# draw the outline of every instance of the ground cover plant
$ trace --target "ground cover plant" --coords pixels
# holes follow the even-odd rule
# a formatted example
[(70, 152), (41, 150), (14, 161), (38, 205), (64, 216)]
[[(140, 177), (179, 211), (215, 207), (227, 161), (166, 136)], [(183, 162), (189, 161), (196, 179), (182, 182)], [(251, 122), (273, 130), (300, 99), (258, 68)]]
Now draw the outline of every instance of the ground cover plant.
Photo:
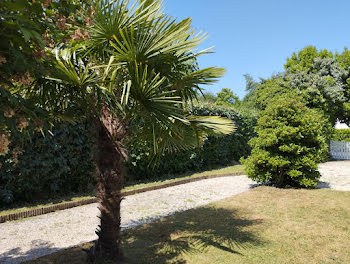
[[(278, 189), (270, 187), (260, 187), (248, 192), (202, 207), (183, 212), (152, 223), (131, 229), (123, 232), (122, 237), (128, 257), (124, 263), (152, 264), (163, 263), (262, 263), (290, 263), (302, 264), (307, 263), (348, 263), (350, 259), (349, 231), (350, 227), (350, 193), (324, 189), (314, 190), (292, 189)], [(81, 248), (89, 248), (89, 244), (80, 247), (61, 251), (27, 263), (41, 263), (46, 264), (63, 263), (68, 260), (73, 264), (85, 263), (86, 255)]]

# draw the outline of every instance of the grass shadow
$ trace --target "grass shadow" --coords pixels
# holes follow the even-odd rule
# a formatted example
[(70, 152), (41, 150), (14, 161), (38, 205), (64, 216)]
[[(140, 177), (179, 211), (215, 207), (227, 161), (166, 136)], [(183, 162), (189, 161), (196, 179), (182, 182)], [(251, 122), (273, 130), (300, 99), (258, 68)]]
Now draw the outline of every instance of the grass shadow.
[[(259, 219), (249, 219), (242, 217), (240, 212), (235, 209), (210, 206), (206, 206), (175, 214), (149, 224), (144, 225), (125, 230), (122, 233), (123, 248), (125, 254), (125, 258), (123, 262), (105, 262), (101, 260), (97, 260), (94, 264), (109, 264), (113, 263), (132, 264), (183, 264), (187, 263), (186, 257), (195, 257), (205, 252), (211, 257), (223, 254), (232, 254), (242, 257), (249, 248), (256, 247), (266, 242), (255, 232), (263, 222)], [(34, 260), (27, 262), (33, 264), (58, 264), (62, 263), (79, 264), (85, 264), (87, 260), (87, 254), (83, 249), (87, 249), (92, 246), (92, 243), (88, 243), (81, 246), (59, 251), (50, 255)], [(252, 231), (252, 226), (256, 226)]]
[(125, 231), (123, 233), (123, 237), (125, 252), (127, 257), (124, 263), (150, 263), (154, 264), (171, 263), (187, 263), (183, 257), (187, 254), (197, 254), (215, 248), (228, 253), (233, 254), (242, 255), (245, 248), (255, 246), (263, 243), (260, 237), (249, 231), (248, 232), (246, 227), (254, 225), (258, 225), (262, 223), (260, 219), (253, 220), (241, 218), (237, 211), (207, 206), (176, 214), (156, 222)]

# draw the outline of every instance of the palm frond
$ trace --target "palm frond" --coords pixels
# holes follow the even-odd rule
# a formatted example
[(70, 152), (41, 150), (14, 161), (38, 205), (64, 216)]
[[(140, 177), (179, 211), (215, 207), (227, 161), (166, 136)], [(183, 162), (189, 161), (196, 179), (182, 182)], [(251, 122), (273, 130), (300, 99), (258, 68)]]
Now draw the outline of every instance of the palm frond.
[(127, 28), (137, 23), (144, 23), (160, 16), (159, 14), (161, 10), (161, 2), (157, 0), (152, 1), (149, 3), (138, 4), (138, 0), (132, 4), (127, 0), (98, 0), (94, 5), (95, 14), (93, 18), (93, 26), (88, 29), (90, 37), (87, 43), (87, 48), (90, 52), (91, 55), (95, 54), (98, 56), (106, 57), (105, 51), (114, 35), (119, 36), (119, 28)]
[(215, 83), (218, 79), (224, 75), (226, 70), (222, 68), (211, 67), (195, 71), (189, 72), (188, 74), (178, 75), (174, 82), (169, 84), (170, 88), (177, 90), (178, 92), (185, 101), (190, 101), (197, 97), (198, 91), (201, 92), (201, 89), (200, 85), (206, 85)]
[(232, 120), (225, 118), (217, 116), (190, 116), (188, 117), (187, 117), (191, 124), (191, 125), (200, 130), (210, 134), (217, 134), (226, 135), (230, 134), (234, 132), (236, 128), (234, 123)]

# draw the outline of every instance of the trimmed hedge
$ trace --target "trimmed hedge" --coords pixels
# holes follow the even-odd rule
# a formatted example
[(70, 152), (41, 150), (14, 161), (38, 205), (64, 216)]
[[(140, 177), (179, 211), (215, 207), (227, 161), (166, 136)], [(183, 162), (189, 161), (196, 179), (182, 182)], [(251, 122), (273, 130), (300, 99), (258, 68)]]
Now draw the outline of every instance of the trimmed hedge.
[(93, 173), (95, 171), (93, 157), (94, 139), (92, 127), (86, 123), (81, 123), (76, 125), (62, 124), (55, 126), (52, 132), (53, 136), (48, 133), (44, 136), (38, 133), (29, 140), (21, 142), (23, 139), (20, 134), (13, 134), (11, 137), (10, 151), (4, 156), (0, 156), (0, 207), (13, 202), (31, 202), (31, 201), (51, 198), (62, 195), (90, 190), (94, 184)]
[(350, 129), (334, 129), (334, 134), (332, 138), (332, 140), (337, 141), (341, 141), (350, 142)]
[[(92, 126), (86, 122), (75, 125), (65, 124), (56, 125), (53, 130), (53, 135), (47, 134), (43, 137), (39, 132), (29, 140), (24, 140), (21, 133), (11, 135), (10, 151), (4, 156), (0, 156), (0, 207), (14, 203), (29, 202), (58, 197), (74, 193), (89, 191), (94, 188), (94, 179), (93, 174), (95, 170), (93, 156), (94, 152), (95, 136)], [(155, 167), (150, 164), (150, 160), (144, 144), (137, 143), (138, 149), (131, 144), (126, 146), (129, 151), (129, 159), (126, 163), (128, 171), (125, 181), (126, 184), (144, 180), (153, 180), (169, 174), (179, 174), (191, 171), (199, 171), (214, 167), (227, 165), (249, 155), (250, 149), (248, 142), (255, 135), (254, 128), (257, 119), (254, 114), (212, 105), (196, 106), (189, 110), (189, 114), (198, 115), (213, 115), (226, 117), (235, 121), (237, 129), (233, 134), (221, 137), (209, 136), (204, 145), (198, 149), (163, 155)]]
[(149, 157), (145, 148), (141, 148), (129, 147), (129, 160), (127, 164), (128, 174), (126, 181), (138, 181), (144, 179), (150, 179), (159, 178), (164, 175), (169, 175), (183, 173), (190, 171), (199, 171), (212, 168), (218, 166), (223, 166), (231, 164), (235, 161), (239, 161), (240, 157), (245, 157), (249, 155), (251, 149), (247, 142), (255, 135), (254, 128), (257, 118), (254, 113), (241, 111), (230, 108), (220, 107), (209, 104), (199, 106), (194, 106), (188, 113), (192, 115), (213, 116), (219, 116), (226, 117), (234, 121), (237, 129), (233, 134), (225, 136), (209, 136), (204, 145), (197, 149), (169, 154), (164, 154), (160, 159), (155, 166), (150, 165)]

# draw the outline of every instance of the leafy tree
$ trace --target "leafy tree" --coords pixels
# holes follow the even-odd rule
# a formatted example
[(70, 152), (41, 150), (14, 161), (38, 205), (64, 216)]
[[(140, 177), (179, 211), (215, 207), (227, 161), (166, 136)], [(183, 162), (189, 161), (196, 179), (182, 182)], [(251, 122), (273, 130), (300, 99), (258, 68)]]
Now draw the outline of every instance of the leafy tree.
[(342, 68), (340, 66), (333, 58), (324, 58), (316, 57), (308, 72), (303, 71), (299, 71), (295, 73), (286, 72), (284, 77), (290, 87), (300, 93), (306, 100), (308, 107), (321, 110), (328, 118), (332, 124), (335, 124), (336, 119), (347, 121), (347, 117), (344, 114), (344, 103), (348, 102), (349, 100), (346, 95), (346, 81), (350, 76), (349, 71)]
[(288, 93), (278, 97), (267, 106), (262, 112), (255, 130), (259, 137), (251, 139), (249, 143), (253, 149), (250, 157), (243, 161), (245, 165), (248, 177), (259, 182), (271, 184), (281, 187), (289, 186), (302, 187), (316, 187), (320, 175), (317, 169), (317, 165), (324, 157), (328, 150), (326, 138), (323, 136), (325, 132), (325, 128), (332, 129), (327, 124), (326, 118), (316, 110), (306, 107), (303, 98), (294, 93)]
[(298, 55), (293, 54), (292, 58), (287, 60), (286, 71), (263, 81), (255, 90), (255, 104), (258, 109), (263, 110), (275, 98), (290, 91), (294, 91), (305, 99), (308, 107), (322, 111), (333, 125), (337, 119), (345, 122), (350, 122), (350, 111), (349, 96), (350, 70), (343, 67), (346, 61), (346, 52), (342, 55), (337, 55), (337, 57), (333, 57), (332, 53), (325, 50), (318, 52), (316, 48), (312, 47), (307, 47), (298, 53)]
[(23, 91), (35, 84), (38, 78), (47, 74), (47, 62), (51, 56), (49, 51), (56, 45), (70, 42), (70, 35), (74, 33), (77, 26), (81, 26), (84, 22), (81, 13), (76, 11), (89, 7), (87, 1), (80, 0), (66, 1), (51, 1), (47, 0), (43, 1), (20, 1), (2, 0), (0, 7), (0, 37), (2, 40), (0, 44), (0, 113), (0, 155), (6, 153), (9, 147), (11, 134), (22, 133), (22, 137), (26, 136), (30, 131), (40, 130), (47, 124), (42, 120), (51, 121), (58, 117), (53, 111), (49, 115), (44, 109), (40, 109), (33, 101), (23, 98)]
[(241, 106), (246, 108), (249, 109), (256, 109), (257, 107), (257, 91), (261, 83), (254, 80), (253, 77), (248, 74), (244, 74), (243, 76), (244, 76), (246, 83), (245, 91), (247, 92), (242, 101), (242, 102)]
[(335, 58), (336, 60), (343, 69), (349, 69), (350, 67), (350, 51), (345, 47), (342, 53), (337, 53), (335, 54)]
[(98, 0), (94, 2), (91, 8), (82, 12), (87, 25), (77, 28), (72, 36), (73, 44), (67, 49), (55, 49), (55, 60), (47, 59), (48, 71), (47, 76), (39, 76), (35, 81), (16, 88), (20, 94), (39, 105), (49, 113), (58, 113), (62, 116), (72, 116), (76, 118), (87, 118), (95, 123), (97, 134), (97, 152), (96, 156), (99, 207), (101, 222), (97, 231), (98, 238), (91, 255), (113, 260), (123, 257), (120, 242), (120, 210), (122, 179), (125, 173), (123, 162), (127, 155), (123, 144), (126, 138), (132, 136), (146, 143), (151, 142), (151, 155), (159, 155), (167, 151), (195, 148), (209, 133), (230, 134), (234, 129), (232, 121), (218, 117), (205, 117), (189, 116), (185, 111), (183, 105), (195, 98), (202, 85), (213, 83), (224, 73), (224, 69), (214, 68), (199, 69), (195, 58), (207, 52), (195, 52), (194, 48), (198, 46), (205, 36), (196, 34), (191, 27), (191, 19), (186, 19), (179, 22), (162, 13), (161, 1), (155, 0), (151, 1), (141, 0), (132, 5), (127, 1)]
[[(343, 107), (342, 111), (342, 115), (339, 119), (343, 122), (348, 123), (346, 124), (350, 125), (350, 76), (348, 75), (346, 80), (344, 80), (343, 84), (345, 85), (343, 86), (344, 90), (345, 101), (342, 106)], [(347, 71), (348, 72), (350, 72), (350, 52), (346, 47), (343, 52), (340, 54), (337, 53), (335, 57), (336, 62), (338, 62), (341, 68)]]
[(217, 100), (217, 96), (212, 93), (208, 92), (204, 92), (201, 96), (198, 97), (198, 101), (199, 105), (207, 103), (214, 104)]
[(290, 58), (287, 58), (287, 61), (284, 67), (288, 72), (295, 73), (299, 71), (304, 71), (308, 72), (312, 71), (312, 66), (314, 62), (315, 58), (331, 58), (333, 57), (333, 53), (325, 49), (323, 50), (318, 51), (316, 47), (312, 46), (308, 46), (301, 50), (297, 53), (294, 52)]
[(240, 101), (238, 96), (234, 94), (232, 90), (228, 88), (224, 88), (219, 92), (218, 91), (217, 96), (216, 105), (227, 106), (232, 106), (236, 104), (239, 104)]
[(252, 76), (248, 74), (244, 74), (243, 76), (244, 76), (246, 83), (246, 85), (245, 89), (248, 93), (252, 93), (253, 92), (258, 88), (259, 84), (259, 83), (254, 80)]
[(272, 101), (284, 94), (291, 92), (292, 89), (288, 86), (286, 81), (283, 77), (279, 76), (273, 76), (272, 78), (265, 80), (262, 81), (262, 82), (255, 91), (255, 104), (256, 108), (260, 110), (264, 110)]

